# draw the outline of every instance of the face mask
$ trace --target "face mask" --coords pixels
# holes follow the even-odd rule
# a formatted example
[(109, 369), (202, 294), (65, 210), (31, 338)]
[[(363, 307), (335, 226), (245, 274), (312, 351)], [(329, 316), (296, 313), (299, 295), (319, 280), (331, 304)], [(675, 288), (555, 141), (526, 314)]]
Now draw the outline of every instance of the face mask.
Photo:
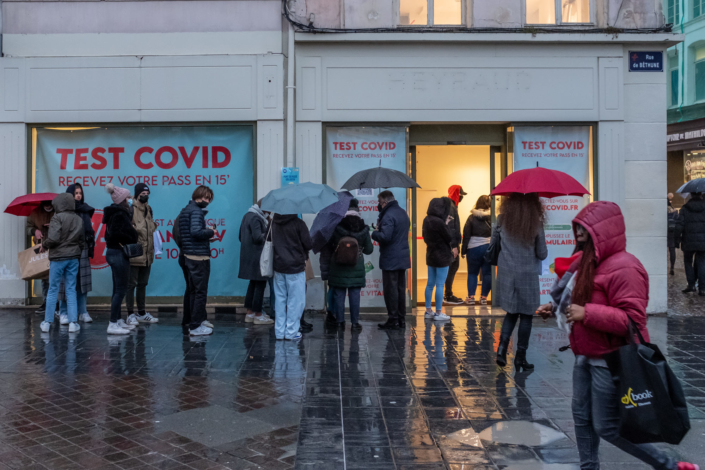
[(383, 207), (381, 203), (379, 203), (377, 207), (379, 212), (381, 212), (383, 209)]
[(144, 204), (145, 203), (147, 203), (149, 198), (149, 195), (142, 195), (144, 196), (139, 196), (139, 201)]
[(52, 212), (53, 210), (53, 206), (44, 206), (44, 210), (47, 212)]
[(200, 201), (202, 202), (196, 202), (196, 204), (199, 208), (204, 209), (209, 205), (209, 203), (204, 201)]
[(463, 196), (461, 194), (459, 197), (458, 203), (459, 203), (463, 200)]
[(129, 206), (132, 206), (133, 205), (133, 201), (130, 197), (128, 200), (127, 198), (127, 202)]

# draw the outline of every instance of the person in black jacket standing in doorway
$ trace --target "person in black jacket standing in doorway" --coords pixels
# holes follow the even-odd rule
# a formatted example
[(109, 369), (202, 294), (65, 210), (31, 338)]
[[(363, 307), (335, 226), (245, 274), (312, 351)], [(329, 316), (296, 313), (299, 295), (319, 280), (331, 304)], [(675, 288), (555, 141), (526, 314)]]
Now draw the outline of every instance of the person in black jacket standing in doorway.
[(451, 208), (450, 214), (453, 218), (448, 226), (452, 236), (451, 244), (453, 255), (453, 261), (449, 267), (448, 275), (445, 282), (444, 299), (444, 303), (451, 305), (461, 305), (464, 301), (453, 294), (453, 285), (455, 276), (459, 268), (460, 255), (459, 250), (462, 241), (462, 237), (458, 212), (458, 207), (464, 196), (467, 194), (460, 185), (452, 185), (448, 191)]
[(694, 292), (696, 282), (698, 282), (699, 296), (705, 296), (705, 201), (700, 194), (696, 193), (690, 199), (681, 209), (676, 228), (676, 243), (680, 243), (684, 258), (685, 268), (688, 285), (683, 291), (685, 293)]
[(214, 327), (207, 320), (206, 308), (210, 270), (210, 242), (218, 233), (214, 226), (210, 228), (206, 227), (205, 220), (206, 208), (214, 197), (213, 191), (208, 187), (203, 185), (196, 188), (192, 195), (192, 199), (179, 215), (179, 233), (185, 265), (189, 276), (190, 304), (191, 321), (189, 325), (189, 335), (194, 336), (211, 335)]
[[(427, 215), (424, 219), (422, 229), (423, 240), (427, 246), (426, 261), (428, 272), (427, 285), (425, 291), (425, 304), (426, 308), (425, 317), (438, 321), (451, 319), (442, 312), (444, 284), (451, 264), (454, 258), (451, 243), (453, 239), (449, 226), (453, 219), (450, 213), (451, 202), (449, 198), (433, 198), (429, 204)], [(432, 308), (432, 298), (435, 286), (435, 302), (436, 312)]]
[(394, 330), (405, 327), (406, 303), (406, 270), (411, 267), (409, 245), (408, 241), (410, 225), (410, 220), (405, 210), (400, 207), (391, 191), (383, 191), (378, 196), (378, 207), (379, 213), (377, 229), (371, 233), (372, 240), (377, 241), (380, 247), (380, 267), (383, 273), (383, 287), (385, 304), (388, 312), (388, 319), (386, 323), (377, 325), (382, 329)]

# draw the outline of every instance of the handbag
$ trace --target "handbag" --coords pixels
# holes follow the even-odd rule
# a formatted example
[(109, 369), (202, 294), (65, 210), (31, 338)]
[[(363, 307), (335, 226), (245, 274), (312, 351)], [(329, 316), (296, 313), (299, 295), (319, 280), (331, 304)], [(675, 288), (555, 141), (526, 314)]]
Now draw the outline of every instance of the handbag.
[(260, 261), (260, 271), (262, 276), (268, 278), (273, 276), (273, 244), (271, 235), (273, 223), (270, 223), (270, 227), (267, 235), (264, 247), (261, 254)]
[(497, 266), (499, 256), (501, 249), (501, 232), (499, 224), (495, 229), (496, 237), (492, 239), (490, 243), (484, 256), (485, 261), (489, 263), (490, 265)]
[(133, 244), (121, 245), (124, 255), (129, 259), (142, 256), (143, 254), (143, 246), (139, 243), (135, 243)]
[[(630, 317), (629, 332), (629, 343), (604, 357), (607, 363), (618, 391), (620, 419), (619, 430), (620, 436), (635, 444), (662, 442), (673, 444), (679, 444), (690, 428), (687, 405), (682, 386), (668, 365), (664, 356), (656, 345), (645, 342), (636, 324)], [(641, 343), (634, 343), (634, 329)]]

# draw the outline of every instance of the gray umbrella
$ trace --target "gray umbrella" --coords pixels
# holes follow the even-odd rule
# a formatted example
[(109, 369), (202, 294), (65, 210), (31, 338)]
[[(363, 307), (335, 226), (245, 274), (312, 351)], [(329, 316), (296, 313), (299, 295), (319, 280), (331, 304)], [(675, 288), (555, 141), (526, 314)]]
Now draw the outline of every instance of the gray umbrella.
[(363, 188), (421, 188), (415, 181), (404, 173), (396, 170), (379, 167), (359, 171), (352, 176), (342, 185), (341, 189), (351, 190), (355, 190)]
[(316, 213), (322, 209), (338, 201), (338, 193), (327, 185), (307, 182), (296, 185), (292, 184), (270, 191), (262, 200), (261, 210), (283, 215), (288, 214), (293, 214)]
[(705, 178), (697, 178), (686, 183), (679, 188), (676, 192), (681, 194), (686, 193), (700, 193), (705, 192)]

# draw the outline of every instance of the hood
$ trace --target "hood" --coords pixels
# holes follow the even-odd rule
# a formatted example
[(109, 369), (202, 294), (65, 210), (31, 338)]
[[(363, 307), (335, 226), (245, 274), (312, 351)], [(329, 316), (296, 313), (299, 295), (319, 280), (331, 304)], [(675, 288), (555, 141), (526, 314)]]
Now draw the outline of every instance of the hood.
[(56, 213), (59, 213), (69, 211), (75, 211), (75, 201), (73, 195), (68, 193), (63, 193), (58, 195), (53, 199), (52, 204)]
[(66, 193), (73, 195), (75, 195), (75, 190), (77, 187), (81, 189), (83, 194), (82, 201), (75, 201), (75, 212), (80, 213), (87, 213), (91, 218), (95, 210), (93, 207), (85, 203), (85, 191), (79, 183), (75, 183), (67, 187)]
[(462, 189), (463, 188), (459, 185), (452, 185), (448, 190), (448, 197), (454, 202), (456, 206), (459, 204), (459, 200)]
[(361, 217), (354, 215), (348, 215), (343, 218), (339, 224), (340, 227), (352, 233), (358, 233), (367, 229), (366, 225)]
[(597, 262), (599, 264), (604, 260), (615, 254), (626, 250), (626, 239), (624, 218), (618, 205), (612, 202), (606, 201), (598, 201), (589, 204), (581, 210), (573, 220), (573, 229), (575, 237), (575, 224), (578, 223), (587, 229), (592, 239), (595, 247)]
[(445, 220), (450, 213), (450, 199), (446, 198), (435, 198), (430, 201), (427, 213), (428, 216), (433, 216)]
[(697, 213), (705, 211), (705, 200), (697, 196), (694, 196), (684, 205), (689, 211)]
[(123, 206), (115, 204), (111, 204), (111, 205), (104, 208), (103, 220), (103, 224), (107, 224), (112, 217), (116, 214), (120, 212), (125, 212), (129, 217), (129, 210)]
[(280, 225), (283, 225), (291, 222), (299, 218), (297, 214), (291, 214), (285, 215), (275, 214), (273, 218), (273, 223)]
[(488, 218), (492, 215), (490, 210), (484, 210), (472, 209), (471, 212), (472, 216), (480, 218)]

